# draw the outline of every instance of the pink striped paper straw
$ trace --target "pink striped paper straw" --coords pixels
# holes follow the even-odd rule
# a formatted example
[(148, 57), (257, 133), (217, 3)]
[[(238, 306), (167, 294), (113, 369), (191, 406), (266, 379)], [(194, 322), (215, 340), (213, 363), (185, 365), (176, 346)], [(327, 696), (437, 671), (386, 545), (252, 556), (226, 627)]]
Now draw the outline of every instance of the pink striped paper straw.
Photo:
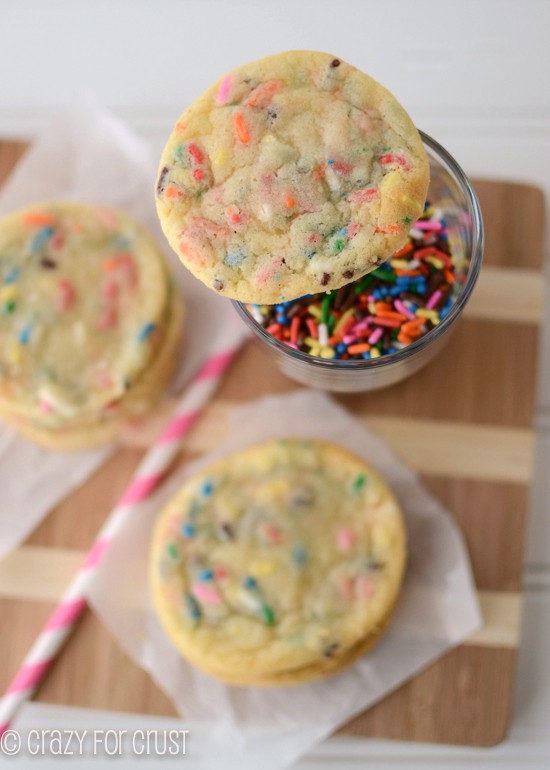
[(205, 361), (187, 388), (178, 405), (168, 426), (147, 452), (126, 489), (99, 532), (83, 564), (31, 648), (0, 702), (0, 736), (9, 728), (15, 716), (23, 704), (32, 697), (75, 625), (86, 606), (86, 592), (110, 544), (139, 503), (148, 498), (168, 471), (180, 448), (181, 442), (215, 391), (224, 373), (238, 351), (245, 336), (244, 329), (239, 326), (229, 325), (224, 331), (223, 345)]

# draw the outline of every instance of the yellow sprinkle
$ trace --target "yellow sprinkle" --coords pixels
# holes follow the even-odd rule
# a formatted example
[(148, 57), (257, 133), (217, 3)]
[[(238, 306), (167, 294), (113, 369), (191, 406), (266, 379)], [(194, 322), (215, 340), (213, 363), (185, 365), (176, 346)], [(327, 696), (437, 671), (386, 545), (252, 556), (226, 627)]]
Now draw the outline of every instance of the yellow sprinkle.
[(16, 287), (11, 285), (3, 287), (0, 293), (0, 301), (5, 302), (11, 301), (16, 298), (18, 292)]
[(8, 360), (12, 365), (16, 365), (20, 363), (22, 358), (22, 353), (21, 346), (16, 340), (12, 340), (8, 343), (7, 354)]
[(409, 268), (409, 264), (410, 263), (405, 260), (399, 259), (391, 259), (390, 262), (391, 267), (395, 269), (401, 269), (405, 270)]
[(219, 147), (215, 152), (213, 158), (213, 164), (218, 167), (223, 165), (227, 162), (229, 155), (228, 150), (224, 147)]
[(439, 314), (435, 310), (431, 310), (424, 308), (418, 308), (416, 311), (416, 317), (426, 318), (430, 320), (434, 325), (438, 325), (440, 322)]
[(380, 357), (380, 352), (377, 347), (372, 347), (370, 351), (370, 355), (371, 359)]
[(321, 348), (320, 357), (326, 359), (330, 359), (334, 358), (335, 354), (335, 352), (333, 348), (329, 346), (328, 346)]
[(432, 256), (427, 256), (429, 257), (425, 257), (425, 261), (428, 262), (438, 269), (443, 269), (444, 265), (443, 261), (440, 259), (436, 257)]
[(334, 328), (333, 335), (337, 335), (347, 322), (349, 318), (353, 316), (355, 311), (353, 307), (344, 312)]
[(257, 561), (251, 563), (248, 572), (255, 577), (265, 576), (273, 573), (277, 568), (276, 562), (272, 561)]
[(373, 315), (377, 315), (376, 309), (374, 304), (373, 302), (369, 302), (368, 305), (369, 312)]
[(321, 320), (322, 314), (321, 315), (321, 310), (318, 306), (311, 304), (313, 305), (308, 306), (308, 312), (318, 320)]
[(374, 526), (371, 532), (371, 541), (374, 552), (380, 550), (384, 551), (390, 547), (392, 539), (386, 527), (379, 524)]
[(313, 347), (314, 346), (318, 348), (319, 344), (318, 340), (312, 337), (306, 337), (304, 340), (305, 344), (309, 346), (309, 347)]

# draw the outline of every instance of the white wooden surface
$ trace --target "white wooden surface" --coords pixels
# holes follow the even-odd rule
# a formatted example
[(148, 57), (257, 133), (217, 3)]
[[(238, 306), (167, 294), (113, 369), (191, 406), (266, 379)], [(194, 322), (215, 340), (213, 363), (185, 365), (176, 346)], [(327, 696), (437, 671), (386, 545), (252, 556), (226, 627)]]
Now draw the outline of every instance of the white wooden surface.
[[(271, 3), (260, 0), (96, 0), (0, 0), (0, 135), (33, 137), (59, 106), (79, 90), (87, 89), (159, 148), (182, 108), (219, 74), (240, 63), (279, 50), (302, 48), (329, 50), (371, 73), (399, 97), (419, 126), (444, 144), (471, 175), (526, 181), (543, 187), (550, 202), (550, 89), (546, 83), (550, 67), (550, 0), (399, 0), (281, 0)], [(463, 769), (473, 762), (476, 767), (548, 768), (550, 753), (550, 667), (546, 661), (550, 647), (550, 410), (550, 313), (547, 299), (544, 356), (539, 390), (537, 480), (533, 494), (526, 577), (527, 592), (515, 714), (510, 740), (495, 750), (458, 749), (344, 739), (329, 740), (298, 766), (305, 769), (343, 770), (367, 766), (410, 769), (428, 766)], [(101, 714), (76, 711), (64, 715), (63, 724), (102, 727)], [(48, 719), (53, 727), (60, 714), (32, 704), (23, 718), (27, 724)], [(120, 716), (120, 727), (132, 726), (133, 718)], [(93, 757), (88, 765), (99, 770), (102, 760)], [(185, 761), (189, 770), (196, 767), (192, 756)], [(72, 759), (71, 766), (88, 766)], [(36, 757), (28, 765), (36, 768)]]

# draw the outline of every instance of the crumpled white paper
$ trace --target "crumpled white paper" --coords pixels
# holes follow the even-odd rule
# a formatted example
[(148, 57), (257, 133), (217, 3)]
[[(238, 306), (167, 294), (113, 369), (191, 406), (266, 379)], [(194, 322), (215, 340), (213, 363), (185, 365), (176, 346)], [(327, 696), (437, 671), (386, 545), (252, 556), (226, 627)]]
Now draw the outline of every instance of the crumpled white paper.
[[(186, 335), (178, 369), (172, 384), (172, 392), (179, 390), (216, 346), (217, 331), (229, 323), (238, 323), (230, 302), (219, 297), (189, 275), (165, 241), (156, 215), (153, 194), (158, 162), (148, 147), (115, 117), (98, 107), (90, 97), (78, 96), (62, 110), (22, 159), (2, 189), (0, 195), (0, 216), (27, 205), (51, 199), (72, 200), (121, 208), (143, 223), (164, 249), (187, 305), (187, 321), (193, 320), (193, 332)], [(53, 452), (39, 447), (19, 436), (4, 423), (0, 422), (0, 488), (2, 492), (0, 507), (0, 558), (25, 539), (52, 508), (94, 472), (114, 449), (109, 447), (74, 453)]]
[[(125, 651), (154, 678), (184, 717), (194, 752), (198, 752), (206, 769), (281, 770), (348, 720), (382, 698), (475, 631), (482, 622), (463, 538), (449, 514), (422, 486), (414, 474), (354, 418), (322, 392), (303, 390), (287, 395), (266, 397), (236, 410), (231, 416), (229, 438), (214, 452), (173, 477), (151, 500), (141, 505), (107, 553), (88, 598)], [(367, 460), (386, 478), (403, 506), (409, 541), (409, 560), (403, 592), (388, 632), (374, 650), (352, 667), (324, 681), (284, 688), (233, 687), (223, 684), (184, 661), (170, 643), (156, 619), (149, 597), (147, 575), (149, 539), (156, 514), (186, 477), (226, 453), (272, 438), (293, 436), (325, 439), (341, 445)]]

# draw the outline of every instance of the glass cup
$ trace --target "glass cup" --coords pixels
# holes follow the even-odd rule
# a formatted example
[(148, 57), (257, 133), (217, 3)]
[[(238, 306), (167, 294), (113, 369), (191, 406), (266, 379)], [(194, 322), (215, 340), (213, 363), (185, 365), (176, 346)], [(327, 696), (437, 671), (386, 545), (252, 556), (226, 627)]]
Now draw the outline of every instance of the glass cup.
[(339, 392), (358, 392), (374, 390), (392, 385), (412, 375), (428, 363), (449, 339), (451, 330), (466, 305), (475, 285), (482, 264), (484, 237), (482, 216), (476, 195), (466, 175), (454, 159), (441, 145), (424, 133), (420, 132), (429, 159), (430, 169), (430, 183), (427, 197), (431, 205), (443, 211), (447, 223), (449, 242), (453, 255), (468, 263), (468, 272), (461, 292), (442, 321), (424, 335), (401, 349), (374, 359), (356, 360), (322, 359), (292, 348), (270, 334), (256, 321), (243, 303), (233, 302), (238, 313), (269, 355), (273, 356), (282, 372), (291, 378), (303, 384), (325, 390)]

